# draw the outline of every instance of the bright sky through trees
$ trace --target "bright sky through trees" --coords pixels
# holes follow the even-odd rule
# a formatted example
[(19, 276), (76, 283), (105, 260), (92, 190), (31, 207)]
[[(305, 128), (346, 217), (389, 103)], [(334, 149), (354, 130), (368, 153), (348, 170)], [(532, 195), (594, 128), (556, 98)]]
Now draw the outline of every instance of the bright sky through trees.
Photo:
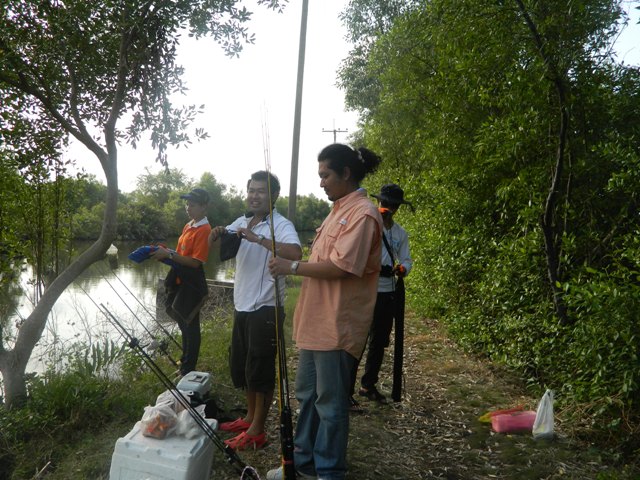
[[(189, 177), (196, 179), (205, 171), (213, 173), (220, 182), (243, 190), (250, 173), (264, 168), (263, 133), (263, 112), (266, 111), (272, 170), (281, 179), (283, 195), (288, 195), (289, 185), (301, 11), (302, 1), (291, 1), (282, 15), (257, 7), (249, 28), (256, 34), (255, 45), (247, 45), (239, 58), (231, 59), (224, 56), (220, 47), (209, 39), (196, 40), (184, 37), (178, 59), (185, 68), (185, 77), (189, 90), (186, 96), (176, 97), (176, 104), (205, 104), (205, 113), (197, 118), (196, 126), (205, 128), (211, 136), (208, 140), (169, 152), (170, 167), (182, 169)], [(325, 199), (317, 175), (317, 153), (326, 145), (333, 142), (333, 134), (322, 130), (356, 130), (357, 114), (344, 111), (344, 94), (335, 86), (337, 68), (350, 49), (338, 16), (348, 2), (344, 0), (309, 0), (298, 180), (298, 194), (312, 194)], [(148, 168), (155, 174), (160, 170), (148, 141), (143, 141), (137, 150), (122, 145), (119, 156), (119, 182), (121, 191), (130, 191), (135, 188), (136, 178)], [(629, 25), (617, 42), (618, 59), (628, 64), (640, 65), (640, 31), (638, 10), (631, 7), (639, 2), (627, 2), (632, 14)], [(82, 147), (71, 148), (70, 157), (78, 160), (78, 166), (104, 180), (98, 162)], [(337, 142), (347, 142), (348, 133), (336, 133)]]

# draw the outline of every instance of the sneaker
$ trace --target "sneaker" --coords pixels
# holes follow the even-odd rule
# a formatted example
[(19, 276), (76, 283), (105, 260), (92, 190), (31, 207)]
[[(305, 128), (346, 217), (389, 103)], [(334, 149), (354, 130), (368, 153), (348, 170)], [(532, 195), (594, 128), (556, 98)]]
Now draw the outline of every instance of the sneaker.
[[(284, 480), (283, 467), (278, 467), (280, 468), (269, 470), (266, 476), (266, 480)], [(318, 478), (315, 476), (308, 475), (298, 471), (296, 471), (296, 479), (301, 480), (315, 480)]]
[(379, 392), (375, 386), (369, 387), (363, 387), (359, 389), (359, 395), (367, 398), (370, 400), (378, 402), (383, 404), (387, 402), (386, 397)]

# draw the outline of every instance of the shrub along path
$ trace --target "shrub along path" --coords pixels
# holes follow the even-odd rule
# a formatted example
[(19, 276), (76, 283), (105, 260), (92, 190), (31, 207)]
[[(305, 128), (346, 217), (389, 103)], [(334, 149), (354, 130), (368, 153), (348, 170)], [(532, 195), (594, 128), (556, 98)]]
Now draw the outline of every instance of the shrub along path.
[[(624, 474), (604, 464), (597, 450), (569, 438), (563, 430), (562, 413), (556, 410), (556, 439), (552, 441), (534, 441), (530, 435), (506, 435), (492, 433), (489, 425), (480, 422), (476, 419), (486, 411), (522, 405), (535, 411), (538, 399), (526, 395), (522, 385), (487, 362), (466, 355), (450, 341), (437, 322), (407, 317), (405, 345), (405, 387), (403, 402), (380, 405), (364, 399), (360, 402), (366, 413), (351, 415), (348, 479), (465, 479), (605, 479), (640, 478), (638, 472)], [(272, 414), (269, 446), (259, 451), (242, 452), (242, 458), (257, 469), (263, 479), (267, 470), (278, 463), (279, 447), (276, 417)], [(211, 479), (238, 479), (217, 455)], [(391, 347), (383, 367), (381, 390), (388, 394), (391, 389)], [(290, 374), (295, 364), (295, 359), (291, 359)], [(292, 407), (298, 406), (293, 398)], [(290, 385), (292, 391), (294, 373)]]

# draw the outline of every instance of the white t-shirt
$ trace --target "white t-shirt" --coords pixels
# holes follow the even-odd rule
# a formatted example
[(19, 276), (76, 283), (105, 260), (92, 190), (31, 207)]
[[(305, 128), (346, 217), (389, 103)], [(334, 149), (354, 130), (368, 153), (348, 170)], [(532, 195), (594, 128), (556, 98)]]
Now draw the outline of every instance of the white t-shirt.
[[(383, 234), (386, 238), (393, 252), (396, 262), (405, 266), (407, 276), (412, 268), (413, 262), (410, 256), (408, 234), (400, 225), (394, 223), (390, 229), (383, 228)], [(390, 292), (394, 291), (394, 281), (393, 277), (384, 277), (381, 275), (378, 281), (378, 292)], [(386, 245), (382, 243), (381, 265), (389, 265), (394, 266)]]
[[(250, 312), (255, 311), (266, 305), (275, 306), (275, 282), (268, 269), (268, 261), (272, 258), (271, 250), (262, 245), (242, 239), (236, 258), (236, 266), (234, 292), (234, 306), (237, 311)], [(300, 241), (293, 224), (274, 209), (273, 213), (274, 221), (274, 233), (276, 241), (280, 243), (300, 245)], [(262, 235), (270, 241), (271, 235), (269, 223), (271, 215), (267, 215), (251, 230), (258, 235)], [(241, 216), (225, 228), (230, 231), (237, 231), (239, 227), (247, 228), (252, 217)], [(284, 306), (284, 275), (279, 280), (280, 304)]]

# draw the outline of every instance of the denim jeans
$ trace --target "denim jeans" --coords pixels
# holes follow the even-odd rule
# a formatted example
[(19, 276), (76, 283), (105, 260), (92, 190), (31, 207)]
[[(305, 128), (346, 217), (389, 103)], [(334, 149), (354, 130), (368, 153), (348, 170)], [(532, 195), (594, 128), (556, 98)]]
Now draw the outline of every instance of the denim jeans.
[(294, 441), (294, 460), (297, 470), (308, 475), (315, 475), (324, 480), (341, 480), (345, 478), (347, 467), (346, 463), (349, 423), (349, 393), (352, 369), (357, 360), (344, 350), (323, 351), (300, 350), (295, 386), (297, 398), (300, 408)]

